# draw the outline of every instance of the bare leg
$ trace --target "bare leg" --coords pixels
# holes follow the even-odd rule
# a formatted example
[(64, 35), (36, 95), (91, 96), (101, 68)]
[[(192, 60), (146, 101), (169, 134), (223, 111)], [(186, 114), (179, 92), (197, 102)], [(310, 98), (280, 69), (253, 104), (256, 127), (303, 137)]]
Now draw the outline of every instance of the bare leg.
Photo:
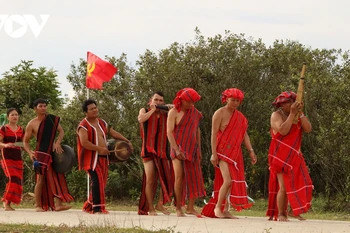
[(149, 215), (155, 216), (156, 215), (157, 215), (156, 211), (153, 206), (154, 194), (155, 176), (155, 166), (153, 160), (149, 160), (151, 161), (146, 161), (144, 162), (144, 166), (146, 178), (146, 185), (145, 189), (147, 202), (148, 202), (149, 210)]
[[(229, 208), (230, 204), (229, 200), (226, 200), (226, 201), (223, 213), (224, 217), (224, 218), (233, 219), (237, 219), (239, 218), (234, 216), (229, 212)], [(228, 191), (227, 196), (229, 198), (231, 191), (231, 187)]]
[(182, 198), (182, 194), (183, 176), (183, 170), (182, 161), (176, 158), (172, 161), (173, 163), (175, 178), (175, 183), (174, 187), (176, 204), (176, 212), (178, 217), (184, 217), (187, 216), (183, 213), (181, 205)]
[(292, 212), (292, 208), (288, 213), (288, 216), (291, 217), (298, 219), (300, 221), (304, 221), (307, 220), (300, 215), (294, 215), (293, 210)]
[(7, 211), (14, 211), (15, 209), (11, 207), (11, 202), (9, 201), (5, 201), (3, 202), (4, 210)]
[(226, 200), (231, 187), (232, 181), (229, 171), (228, 164), (224, 161), (220, 160), (219, 163), (220, 170), (223, 177), (223, 183), (219, 191), (218, 197), (218, 201), (215, 207), (214, 212), (215, 216), (219, 218), (225, 218), (225, 216), (221, 209), (223, 202)]
[(166, 215), (170, 215), (170, 213), (163, 205), (163, 193), (161, 188), (160, 187), (159, 199), (157, 204), (155, 208), (156, 210), (160, 211), (164, 214)]
[(277, 177), (279, 184), (279, 190), (277, 194), (277, 202), (278, 214), (278, 221), (289, 221), (286, 214), (287, 202), (287, 196), (284, 183), (283, 174), (284, 173), (279, 173), (278, 172)]
[(61, 200), (58, 198), (56, 198), (56, 211), (64, 211), (69, 209), (73, 206), (67, 205), (63, 205)]
[(187, 214), (194, 215), (198, 217), (201, 217), (201, 214), (200, 214), (195, 210), (194, 205), (196, 198), (191, 198), (191, 200), (190, 198), (187, 206), (186, 213)]
[(44, 212), (43, 208), (42, 210), (41, 197), (42, 190), (44, 179), (43, 175), (37, 175), (37, 178), (35, 186), (34, 191), (36, 206), (36, 212)]

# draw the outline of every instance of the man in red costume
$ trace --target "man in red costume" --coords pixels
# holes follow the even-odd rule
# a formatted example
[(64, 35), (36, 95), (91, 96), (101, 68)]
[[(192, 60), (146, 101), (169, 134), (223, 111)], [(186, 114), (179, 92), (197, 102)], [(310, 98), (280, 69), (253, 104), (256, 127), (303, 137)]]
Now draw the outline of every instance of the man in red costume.
[[(60, 117), (49, 114), (47, 114), (47, 102), (43, 99), (38, 99), (34, 101), (34, 107), (37, 117), (31, 120), (27, 125), (24, 140), (24, 148), (29, 155), (32, 161), (34, 161), (34, 168), (38, 163), (39, 167), (36, 169), (36, 183), (34, 192), (36, 204), (36, 211), (41, 212), (49, 210), (60, 211), (71, 209), (71, 206), (62, 204), (62, 202), (68, 202), (73, 201), (73, 197), (69, 193), (65, 177), (65, 175), (61, 173), (57, 173), (52, 167), (52, 155), (55, 150), (58, 154), (63, 152), (61, 145), (63, 139), (64, 133), (63, 129), (60, 124)], [(36, 148), (34, 154), (30, 147), (29, 142), (32, 136), (36, 137)], [(57, 131), (59, 135), (55, 141)], [(55, 206), (54, 198), (56, 198), (56, 204)]]
[[(166, 131), (167, 129), (167, 116), (168, 114), (166, 110), (161, 110), (157, 107), (164, 105), (164, 96), (162, 92), (155, 92), (152, 97), (149, 103), (149, 108), (143, 108), (139, 110), (138, 120), (140, 124), (140, 129), (142, 141), (142, 148), (141, 155), (144, 166), (144, 171), (142, 189), (139, 205), (139, 209), (138, 214), (143, 215), (157, 215), (156, 210), (160, 211), (167, 215), (171, 214), (164, 208), (163, 204), (171, 202), (171, 197), (173, 193), (174, 183), (174, 179), (172, 163), (168, 151), (168, 144)], [(153, 201), (157, 189), (158, 177), (161, 186), (158, 204), (153, 208)]]
[[(304, 220), (299, 214), (307, 212), (311, 205), (313, 185), (302, 154), (301, 149), (302, 132), (309, 133), (312, 129), (311, 124), (306, 116), (301, 112), (304, 104), (296, 102), (296, 94), (293, 92), (282, 92), (272, 103), (276, 110), (271, 114), (271, 130), (272, 138), (269, 150), (268, 160), (270, 173), (269, 184), (269, 192), (267, 216), (272, 220), (274, 218), (280, 221), (288, 221), (287, 214), (287, 205), (289, 201), (291, 207), (293, 216), (300, 220)], [(301, 113), (297, 123), (293, 124), (294, 118), (299, 111)]]
[(98, 110), (96, 100), (88, 99), (82, 104), (82, 109), (86, 116), (79, 124), (77, 129), (78, 139), (78, 144), (77, 146), (79, 170), (85, 170), (91, 178), (91, 187), (89, 196), (83, 207), (83, 211), (94, 214), (95, 213), (108, 213), (105, 207), (105, 188), (107, 183), (109, 158), (108, 159), (109, 152), (107, 145), (107, 136), (109, 135), (116, 139), (128, 142), (131, 148), (133, 148), (131, 142), (119, 133), (111, 128), (108, 129), (107, 123), (98, 117)]
[(211, 161), (215, 169), (215, 175), (213, 196), (207, 205), (202, 209), (202, 214), (209, 217), (226, 218), (237, 218), (230, 214), (229, 209), (230, 205), (237, 210), (246, 209), (253, 205), (248, 201), (247, 190), (247, 186), (244, 174), (244, 164), (241, 146), (243, 141), (248, 151), (253, 164), (257, 163), (257, 158), (252, 147), (249, 137), (247, 133), (248, 122), (244, 115), (237, 109), (242, 102), (244, 95), (241, 90), (234, 88), (226, 89), (222, 94), (222, 103), (226, 105), (215, 112), (212, 119), (212, 129), (211, 140), (212, 152)]
[(196, 198), (206, 196), (200, 161), (201, 159), (200, 136), (199, 124), (204, 116), (194, 107), (194, 103), (200, 100), (200, 96), (193, 88), (184, 88), (177, 93), (173, 102), (174, 108), (169, 111), (167, 125), (167, 134), (171, 147), (171, 155), (174, 168), (175, 178), (175, 186), (174, 184), (176, 207), (176, 212), (178, 217), (185, 217), (181, 207), (185, 205), (185, 199), (189, 200), (187, 205), (186, 214), (192, 214), (198, 216), (202, 216), (194, 209), (194, 205)]

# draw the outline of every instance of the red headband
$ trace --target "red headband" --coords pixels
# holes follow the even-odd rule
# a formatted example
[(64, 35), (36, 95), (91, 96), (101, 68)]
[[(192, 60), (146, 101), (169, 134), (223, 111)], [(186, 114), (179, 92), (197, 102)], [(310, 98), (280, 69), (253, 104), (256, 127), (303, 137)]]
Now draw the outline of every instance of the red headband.
[(173, 102), (174, 105), (177, 110), (180, 111), (181, 105), (181, 100), (197, 102), (198, 101), (202, 98), (201, 97), (194, 89), (190, 88), (185, 88), (177, 92), (176, 96)]
[(244, 93), (240, 90), (236, 88), (229, 88), (222, 92), (221, 100), (223, 104), (226, 103), (228, 98), (234, 98), (240, 100), (241, 103), (244, 97)]

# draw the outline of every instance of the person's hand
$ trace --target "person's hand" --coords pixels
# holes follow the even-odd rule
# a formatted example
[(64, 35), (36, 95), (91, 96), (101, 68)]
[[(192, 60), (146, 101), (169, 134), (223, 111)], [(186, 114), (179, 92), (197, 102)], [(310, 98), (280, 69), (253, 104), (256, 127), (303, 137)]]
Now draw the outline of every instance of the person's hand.
[(4, 147), (5, 148), (12, 148), (16, 147), (14, 143), (6, 143)]
[(35, 152), (33, 151), (32, 150), (29, 154), (31, 161), (33, 162), (38, 159), (36, 157), (35, 155)]
[(54, 143), (53, 147), (53, 151), (59, 154), (63, 153), (63, 150), (60, 143), (56, 142), (57, 143)]
[(290, 113), (293, 115), (297, 114), (301, 109), (301, 104), (296, 101), (291, 105), (290, 109)]
[(109, 155), (109, 150), (105, 147), (99, 147), (98, 152), (98, 154), (103, 155)]
[(156, 104), (150, 104), (151, 111), (152, 110), (154, 110), (155, 112), (156, 108)]
[(253, 165), (256, 164), (257, 160), (257, 157), (255, 153), (253, 152), (255, 151), (251, 151), (250, 150), (249, 155), (251, 158), (251, 162)]
[(169, 110), (175, 107), (174, 106), (173, 104), (166, 104), (166, 106), (167, 106)]
[(177, 158), (180, 160), (186, 160), (186, 158), (183, 152), (179, 150), (177, 150), (175, 151), (176, 157)]
[(217, 154), (212, 154), (210, 160), (210, 161), (214, 167), (218, 166), (218, 161), (219, 163), (218, 158)]

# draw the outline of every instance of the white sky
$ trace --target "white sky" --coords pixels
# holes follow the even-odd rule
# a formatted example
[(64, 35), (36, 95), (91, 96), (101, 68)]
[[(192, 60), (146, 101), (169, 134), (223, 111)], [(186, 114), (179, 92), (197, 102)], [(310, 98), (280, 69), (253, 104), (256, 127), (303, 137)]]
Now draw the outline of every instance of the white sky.
[(1, 25), (1, 15), (27, 14), (36, 16), (37, 21), (42, 22), (38, 15), (49, 14), (50, 16), (39, 36), (35, 38), (29, 28), (22, 38), (13, 39), (6, 32), (4, 26), (0, 30), (0, 75), (23, 60), (34, 60), (34, 66), (44, 66), (57, 70), (62, 93), (72, 95), (72, 90), (66, 79), (72, 62), (78, 63), (79, 58), (86, 58), (86, 52), (91, 51), (102, 58), (106, 55), (119, 57), (124, 51), (133, 67), (140, 54), (147, 49), (157, 52), (176, 41), (182, 43), (188, 42), (194, 39), (195, 35), (194, 30), (197, 25), (205, 37), (224, 34), (225, 29), (237, 34), (242, 33), (255, 39), (261, 38), (265, 44), (269, 45), (276, 39), (287, 39), (296, 40), (313, 48), (340, 48), (344, 50), (350, 50), (350, 28), (348, 24), (350, 20), (350, 0), (335, 0), (331, 1), (319, 0), (296, 0), (292, 1), (262, 0), (241, 1), (233, 0), (174, 0), (170, 1), (164, 0), (69, 0), (53, 1), (31, 0), (0, 0), (0, 27)]

